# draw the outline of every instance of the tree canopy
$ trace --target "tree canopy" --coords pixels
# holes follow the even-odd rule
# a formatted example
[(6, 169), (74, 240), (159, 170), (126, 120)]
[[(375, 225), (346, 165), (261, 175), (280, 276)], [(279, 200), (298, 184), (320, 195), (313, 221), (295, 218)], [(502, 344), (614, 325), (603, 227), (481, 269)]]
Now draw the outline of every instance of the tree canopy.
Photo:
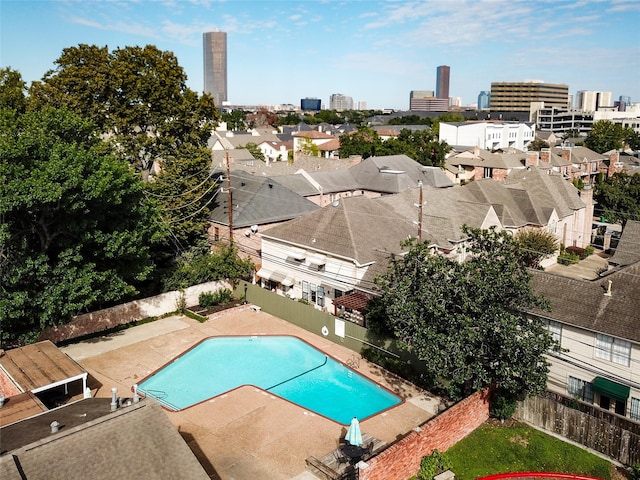
[(610, 222), (625, 225), (627, 220), (640, 220), (640, 174), (636, 173), (632, 175), (624, 172), (620, 172), (608, 177), (601, 175), (595, 187), (594, 197), (597, 203), (596, 212)]
[(529, 286), (530, 275), (522, 260), (522, 249), (509, 233), (463, 227), (469, 238), (470, 258), (462, 263), (429, 253), (428, 243), (413, 243), (408, 253), (400, 258), (392, 260), (388, 271), (377, 280), (382, 293), (376, 308), (378, 314), (383, 311), (384, 324), (394, 335), (402, 346), (424, 361), (426, 385), (447, 388), (454, 397), (459, 397), (469, 392), (497, 384), (502, 391), (517, 395), (537, 393), (545, 389), (548, 367), (544, 357), (554, 342), (542, 321), (528, 318), (523, 312), (533, 307), (545, 307), (545, 302), (533, 294)]
[(66, 48), (55, 62), (57, 68), (46, 73), (41, 82), (34, 82), (29, 90), (31, 107), (36, 110), (46, 105), (57, 107), (65, 106), (93, 122), (105, 138), (118, 147), (118, 151), (134, 166), (145, 173), (149, 172), (155, 162), (174, 152), (176, 146), (187, 143), (199, 146), (206, 146), (212, 129), (220, 118), (211, 95), (205, 94), (200, 97), (186, 86), (186, 75), (173, 53), (159, 50), (155, 46), (119, 48), (110, 53), (107, 47), (81, 44), (76, 47)]
[(144, 195), (144, 185), (125, 163), (101, 140), (93, 125), (67, 109), (45, 108), (6, 118), (0, 127), (0, 311), (3, 342), (26, 340), (43, 328), (68, 321), (73, 315), (109, 304), (136, 292), (136, 284), (146, 279), (153, 269), (150, 254), (150, 246), (162, 236), (157, 207)]
[(443, 166), (446, 155), (451, 149), (445, 141), (440, 142), (432, 129), (428, 128), (418, 130), (402, 129), (397, 137), (383, 141), (375, 130), (370, 127), (362, 127), (357, 130), (340, 136), (340, 157), (346, 158), (352, 155), (361, 155), (364, 159), (373, 156), (380, 156), (405, 154), (424, 166)]
[(599, 153), (604, 153), (613, 150), (618, 150), (623, 148), (626, 139), (629, 135), (628, 131), (620, 125), (609, 120), (600, 120), (593, 123), (592, 127), (583, 144), (588, 148)]

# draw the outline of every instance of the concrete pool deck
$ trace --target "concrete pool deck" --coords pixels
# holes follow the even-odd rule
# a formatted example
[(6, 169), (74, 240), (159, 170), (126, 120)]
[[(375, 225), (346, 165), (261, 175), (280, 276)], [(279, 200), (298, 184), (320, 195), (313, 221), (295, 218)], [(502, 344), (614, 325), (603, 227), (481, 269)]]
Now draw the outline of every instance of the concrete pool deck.
[[(335, 449), (347, 428), (257, 388), (246, 386), (179, 412), (166, 411), (169, 417), (212, 478), (224, 480), (265, 479), (316, 479), (305, 468), (305, 459), (310, 456), (319, 457)], [(92, 378), (94, 396), (111, 397), (111, 387), (117, 387), (119, 396), (129, 396), (132, 385), (203, 339), (211, 336), (282, 334), (300, 337), (334, 358), (345, 363), (354, 357), (353, 351), (268, 314), (254, 311), (245, 306), (212, 316), (203, 324), (187, 317), (177, 316), (165, 318), (111, 335), (63, 347), (62, 350), (87, 370)], [(385, 386), (407, 400), (403, 404), (361, 422), (362, 431), (389, 444), (434, 416), (440, 400), (362, 359), (358, 369), (360, 373)]]

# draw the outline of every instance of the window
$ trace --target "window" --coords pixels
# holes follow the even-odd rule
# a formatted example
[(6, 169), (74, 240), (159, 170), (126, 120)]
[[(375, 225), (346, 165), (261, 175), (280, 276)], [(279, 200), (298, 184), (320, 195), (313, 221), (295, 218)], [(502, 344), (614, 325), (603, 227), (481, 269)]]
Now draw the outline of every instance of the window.
[(594, 395), (591, 383), (582, 380), (575, 377), (569, 376), (567, 389), (569, 394), (573, 397), (578, 399), (589, 403), (593, 403), (594, 399)]
[(219, 227), (215, 226), (217, 227), (214, 227), (214, 241), (218, 242), (220, 238)]
[(302, 299), (306, 301), (310, 300), (309, 299), (309, 286), (308, 282), (304, 281), (302, 281)]
[(595, 349), (595, 357), (625, 366), (629, 366), (630, 361), (631, 343), (626, 341), (606, 335), (600, 334), (596, 334)]
[(317, 301), (317, 286), (314, 284), (310, 284), (311, 295), (310, 302), (312, 303), (316, 303)]
[(548, 320), (548, 326), (547, 324), (548, 329), (551, 334), (552, 338), (557, 342), (557, 346), (560, 346), (562, 337), (562, 324), (559, 322), (551, 320)]
[(321, 307), (324, 307), (325, 303), (324, 299), (325, 299), (324, 287), (322, 286), (318, 286), (317, 295), (317, 305)]
[(640, 399), (633, 397), (631, 399), (630, 417), (631, 419), (636, 421), (640, 421)]

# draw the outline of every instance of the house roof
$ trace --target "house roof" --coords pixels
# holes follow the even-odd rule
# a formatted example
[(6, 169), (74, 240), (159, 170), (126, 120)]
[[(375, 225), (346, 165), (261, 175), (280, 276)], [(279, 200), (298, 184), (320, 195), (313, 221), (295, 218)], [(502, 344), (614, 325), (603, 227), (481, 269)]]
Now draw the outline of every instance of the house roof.
[(408, 188), (417, 187), (420, 180), (426, 185), (442, 187), (451, 187), (454, 183), (437, 167), (424, 166), (405, 155), (391, 155), (378, 157), (369, 157), (351, 168), (351, 173), (362, 189), (389, 194), (402, 192)]
[(40, 342), (6, 351), (0, 358), (0, 368), (11, 380), (22, 392), (31, 391), (35, 393), (59, 385), (64, 384), (77, 379), (86, 378), (87, 372), (72, 359), (60, 350), (49, 340)]
[(334, 139), (334, 136), (327, 133), (315, 130), (311, 130), (307, 131), (301, 131), (292, 133), (292, 137), (299, 137), (311, 139)]
[(289, 243), (307, 247), (316, 251), (355, 260), (360, 266), (374, 261), (373, 250), (379, 249), (391, 252), (401, 252), (400, 244), (408, 235), (415, 234), (415, 229), (410, 221), (404, 221), (393, 215), (382, 215), (379, 204), (371, 199), (361, 196), (342, 199), (333, 206), (325, 207), (293, 220), (274, 227), (263, 233), (262, 237), (283, 240)]
[[(288, 220), (313, 211), (319, 208), (317, 205), (270, 178), (265, 176), (255, 176), (239, 170), (233, 170), (231, 174), (231, 182), (233, 206), (233, 228), (242, 228), (254, 225), (260, 225)], [(223, 225), (229, 225), (229, 215), (228, 194), (218, 191), (214, 200), (209, 217), (211, 222)], [(226, 182), (222, 181), (220, 186), (226, 189)]]
[(496, 168), (508, 170), (515, 169), (524, 168), (525, 164), (526, 154), (521, 152), (517, 153), (493, 153), (480, 148), (476, 154), (473, 150), (468, 150), (458, 154), (448, 157), (445, 161), (446, 164), (453, 165), (479, 166), (491, 168)]
[[(190, 480), (195, 479), (205, 480), (209, 477), (158, 403), (152, 399), (146, 399), (130, 406), (123, 406), (112, 412), (109, 398), (89, 398), (61, 407), (4, 427), (0, 431), (0, 478), (7, 480), (63, 480), (88, 477), (98, 480), (110, 480), (114, 478), (165, 478)], [(51, 433), (50, 424), (55, 421), (61, 425), (58, 433)]]
[(586, 161), (588, 162), (600, 160), (605, 160), (608, 158), (604, 155), (596, 152), (584, 146), (574, 146), (570, 147), (556, 146), (558, 147), (553, 147), (552, 151), (557, 154), (562, 156), (562, 150), (570, 150), (570, 159), (572, 163), (580, 164)]
[(640, 221), (628, 220), (625, 225), (623, 230), (617, 247), (613, 255), (609, 259), (609, 263), (622, 266), (631, 264), (640, 261)]
[(35, 415), (47, 411), (47, 407), (31, 392), (24, 392), (5, 399), (4, 405), (0, 409), (0, 427), (2, 427)]
[(213, 169), (219, 169), (226, 168), (226, 159), (228, 154), (232, 168), (238, 168), (239, 164), (252, 164), (256, 163), (261, 164), (265, 163), (257, 159), (248, 150), (243, 148), (244, 149), (233, 149), (228, 151), (222, 150), (212, 150), (212, 165)]
[(463, 189), (464, 198), (470, 201), (489, 204), (493, 206), (503, 226), (510, 228), (519, 228), (528, 224), (537, 225), (546, 225), (546, 220), (541, 218), (542, 214), (532, 203), (533, 200), (526, 190), (513, 188), (508, 188), (502, 183), (489, 179), (480, 179), (465, 185)]
[[(341, 199), (336, 206), (326, 207), (268, 230), (262, 237), (277, 239), (296, 245), (355, 260), (361, 265), (383, 261), (384, 266), (389, 255), (402, 253), (405, 249), (399, 245), (409, 237), (417, 237), (417, 223), (419, 212), (415, 205), (419, 200), (419, 188), (411, 188), (399, 194), (372, 198), (359, 196)], [(450, 249), (465, 238), (460, 227), (464, 224), (476, 227), (482, 226), (492, 210), (492, 205), (466, 201), (460, 194), (462, 189), (438, 189), (434, 187), (423, 187), (423, 239), (443, 249)]]
[(506, 186), (511, 187), (520, 186), (528, 191), (537, 204), (548, 209), (555, 209), (561, 219), (573, 214), (573, 211), (585, 208), (585, 204), (580, 197), (578, 189), (569, 182), (564, 179), (562, 175), (548, 172), (538, 168), (531, 168), (522, 170), (513, 171), (505, 178), (504, 182)]
[[(538, 315), (578, 327), (628, 340), (640, 344), (640, 331), (638, 319), (640, 308), (640, 262), (636, 262), (595, 280), (580, 280), (533, 269), (531, 285), (533, 292), (544, 297), (551, 303), (552, 308), (551, 312), (533, 310)], [(609, 282), (611, 282), (610, 295), (606, 294), (609, 289)]]
[[(277, 176), (294, 174), (301, 169), (309, 172), (339, 170), (348, 168), (361, 160), (360, 157), (356, 157), (341, 159), (327, 159), (322, 157), (308, 156), (296, 156), (295, 161), (291, 163), (287, 161), (278, 161), (267, 164), (261, 161), (247, 162), (236, 161), (232, 155), (232, 169), (237, 170), (242, 170), (255, 175), (266, 175), (273, 178)], [(222, 163), (218, 165), (221, 168), (226, 164)], [(238, 150), (233, 150), (231, 154), (235, 153)]]

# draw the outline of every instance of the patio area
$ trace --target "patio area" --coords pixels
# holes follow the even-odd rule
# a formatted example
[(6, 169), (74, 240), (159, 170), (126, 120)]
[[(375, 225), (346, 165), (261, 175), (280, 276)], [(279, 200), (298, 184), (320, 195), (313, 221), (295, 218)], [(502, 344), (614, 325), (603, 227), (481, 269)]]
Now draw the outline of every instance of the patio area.
[[(387, 411), (361, 422), (362, 433), (376, 439), (380, 445), (389, 444), (434, 416), (441, 400), (364, 360), (353, 362), (355, 352), (266, 313), (253, 310), (247, 305), (213, 315), (204, 324), (183, 316), (168, 317), (114, 334), (67, 346), (61, 349), (89, 372), (89, 386), (96, 397), (111, 397), (111, 387), (117, 387), (119, 396), (130, 396), (132, 386), (204, 338), (227, 335), (294, 335), (308, 342), (338, 360), (357, 367), (360, 373), (385, 386), (404, 398), (405, 402)], [(310, 457), (321, 459), (337, 449), (348, 428), (255, 387), (245, 386), (180, 412), (166, 412), (212, 479), (229, 480), (254, 479), (317, 479), (306, 467), (306, 459)]]

